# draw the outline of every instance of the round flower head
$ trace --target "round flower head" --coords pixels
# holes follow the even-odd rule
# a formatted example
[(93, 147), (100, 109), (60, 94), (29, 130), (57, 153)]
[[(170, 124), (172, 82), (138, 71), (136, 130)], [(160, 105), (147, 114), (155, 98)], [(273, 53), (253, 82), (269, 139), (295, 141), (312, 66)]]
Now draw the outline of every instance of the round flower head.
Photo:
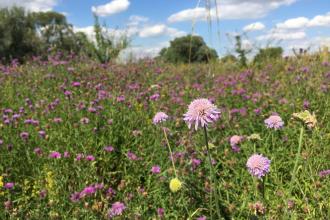
[(280, 116), (276, 115), (273, 115), (271, 116), (264, 121), (266, 125), (267, 128), (274, 128), (276, 130), (282, 128), (284, 125), (284, 123)]
[(166, 121), (168, 119), (168, 115), (166, 113), (162, 112), (158, 112), (158, 114), (157, 112), (153, 119), (153, 124), (155, 124), (155, 125), (162, 122)]
[(173, 178), (172, 180), (171, 178), (170, 184), (169, 186), (171, 191), (173, 192), (177, 192), (178, 191), (182, 188), (182, 184), (180, 180), (177, 178)]
[(116, 216), (122, 215), (123, 212), (126, 208), (125, 204), (120, 202), (116, 202), (112, 204), (111, 208), (108, 213), (108, 217), (111, 218), (115, 217)]
[(230, 140), (230, 144), (232, 147), (237, 146), (240, 142), (241, 144), (241, 142), (243, 139), (243, 137), (236, 135), (235, 135), (231, 137)]
[(220, 110), (213, 104), (207, 99), (197, 99), (193, 101), (192, 101), (188, 107), (188, 111), (184, 115), (184, 121), (188, 124), (189, 130), (194, 123), (195, 125), (195, 130), (197, 130), (199, 125), (202, 127), (207, 126), (209, 122), (210, 123), (215, 122), (220, 116)]
[(268, 158), (258, 154), (253, 154), (248, 160), (246, 165), (250, 174), (260, 179), (268, 173), (270, 169), (270, 165), (271, 161)]

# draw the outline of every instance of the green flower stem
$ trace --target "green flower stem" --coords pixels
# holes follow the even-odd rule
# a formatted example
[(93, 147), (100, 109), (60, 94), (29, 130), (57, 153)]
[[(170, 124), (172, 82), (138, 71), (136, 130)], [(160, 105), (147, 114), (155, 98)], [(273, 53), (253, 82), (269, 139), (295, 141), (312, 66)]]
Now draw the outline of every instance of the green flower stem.
[(294, 166), (291, 180), (290, 185), (290, 189), (289, 191), (291, 195), (292, 188), (294, 184), (296, 176), (298, 163), (300, 158), (301, 151), (302, 145), (303, 136), (304, 132), (304, 127), (301, 127), (300, 132), (299, 140), (298, 151), (296, 155), (295, 163)]
[(207, 153), (209, 161), (210, 173), (212, 185), (211, 183), (210, 203), (210, 207), (211, 219), (213, 218), (212, 213), (212, 201), (213, 187), (215, 188), (214, 193), (215, 200), (217, 212), (218, 218), (221, 219), (221, 214), (219, 204), (219, 198), (217, 188), (216, 186), (215, 173), (211, 158), (211, 156), (208, 143), (208, 139), (206, 127), (204, 124), (204, 130), (205, 142), (207, 150)]
[(169, 150), (172, 163), (173, 169), (174, 169), (175, 177), (177, 177), (177, 174), (174, 162), (173, 155), (169, 142), (167, 136), (166, 132), (164, 127), (163, 126), (163, 130), (166, 142)]

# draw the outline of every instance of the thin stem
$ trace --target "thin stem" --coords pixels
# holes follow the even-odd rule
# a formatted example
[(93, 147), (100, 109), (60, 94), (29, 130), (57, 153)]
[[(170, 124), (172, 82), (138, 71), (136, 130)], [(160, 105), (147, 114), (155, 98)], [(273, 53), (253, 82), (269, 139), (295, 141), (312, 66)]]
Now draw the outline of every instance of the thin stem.
[(164, 127), (163, 126), (163, 130), (166, 142), (169, 150), (172, 163), (173, 169), (174, 169), (175, 177), (177, 177), (177, 174), (174, 162), (173, 155), (169, 142), (167, 136), (166, 132)]
[(290, 194), (291, 194), (293, 183), (294, 185), (297, 169), (298, 164), (301, 152), (303, 136), (304, 132), (304, 127), (301, 127), (300, 132), (299, 140), (298, 151), (296, 155), (296, 157), (293, 171), (291, 180), (290, 185), (290, 192), (289, 190)]
[(210, 169), (211, 181), (212, 182), (211, 187), (210, 202), (210, 206), (211, 220), (212, 218), (212, 198), (213, 186), (215, 189), (214, 191), (215, 195), (215, 200), (218, 217), (221, 219), (221, 217), (219, 205), (218, 203), (219, 201), (218, 193), (215, 180), (215, 173), (211, 158), (211, 156), (208, 143), (208, 139), (206, 127), (204, 124), (204, 130), (205, 142), (207, 150), (207, 154), (208, 156)]

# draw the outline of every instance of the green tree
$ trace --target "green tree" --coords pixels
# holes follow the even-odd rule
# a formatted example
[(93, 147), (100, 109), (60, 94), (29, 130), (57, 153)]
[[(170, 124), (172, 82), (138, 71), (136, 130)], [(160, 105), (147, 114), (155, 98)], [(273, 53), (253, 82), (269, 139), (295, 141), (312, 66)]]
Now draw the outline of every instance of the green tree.
[(269, 48), (265, 48), (259, 49), (259, 51), (254, 58), (254, 63), (260, 64), (274, 60), (282, 58), (283, 53), (283, 49), (280, 47), (267, 47)]
[(15, 58), (19, 58), (21, 61), (25, 56), (37, 54), (39, 51), (40, 40), (36, 34), (35, 25), (31, 14), (26, 14), (24, 10), (20, 8), (15, 7), (10, 9), (1, 9), (0, 12), (0, 57), (6, 61)]
[(124, 34), (116, 38), (116, 36), (110, 34), (106, 25), (101, 26), (99, 23), (99, 18), (95, 15), (94, 31), (95, 35), (96, 44), (94, 46), (94, 51), (98, 60), (102, 63), (106, 63), (113, 59), (117, 58), (120, 52), (129, 46), (130, 41), (126, 34)]
[(203, 62), (208, 62), (217, 58), (218, 57), (217, 52), (213, 49), (208, 47), (204, 41), (202, 37), (198, 36), (186, 35), (188, 36), (180, 37), (175, 39), (170, 42), (170, 46), (168, 48), (164, 48), (160, 51), (159, 56), (162, 59), (168, 62), (176, 63), (180, 63)]

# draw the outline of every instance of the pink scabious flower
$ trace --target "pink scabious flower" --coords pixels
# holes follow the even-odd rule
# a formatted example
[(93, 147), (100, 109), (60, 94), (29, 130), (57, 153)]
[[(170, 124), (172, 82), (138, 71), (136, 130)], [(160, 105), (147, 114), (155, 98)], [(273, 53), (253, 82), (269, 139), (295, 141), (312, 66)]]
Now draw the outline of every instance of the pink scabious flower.
[(270, 169), (270, 165), (271, 161), (268, 158), (258, 154), (253, 154), (248, 160), (246, 165), (250, 174), (260, 179), (268, 173)]
[(125, 203), (118, 202), (116, 202), (112, 204), (111, 208), (108, 213), (108, 217), (111, 218), (115, 217), (116, 216), (122, 215), (123, 212), (126, 208), (124, 204)]
[(284, 123), (280, 116), (277, 115), (273, 115), (271, 116), (264, 121), (266, 125), (267, 128), (274, 128), (276, 130), (281, 129), (284, 125)]
[(242, 142), (243, 138), (242, 136), (234, 135), (230, 138), (230, 144), (232, 147), (236, 146)]
[(157, 166), (152, 166), (151, 171), (153, 174), (159, 174), (161, 171), (160, 167), (156, 165)]
[(189, 106), (188, 107), (188, 111), (184, 115), (184, 121), (188, 124), (189, 130), (194, 123), (195, 125), (195, 130), (197, 130), (199, 126), (203, 127), (208, 125), (208, 123), (212, 123), (219, 119), (221, 113), (219, 109), (207, 99), (201, 98), (203, 99), (197, 99), (191, 102)]
[(153, 119), (153, 124), (155, 124), (155, 125), (165, 121), (168, 119), (168, 115), (166, 113), (162, 112), (158, 112), (158, 114), (157, 112)]

